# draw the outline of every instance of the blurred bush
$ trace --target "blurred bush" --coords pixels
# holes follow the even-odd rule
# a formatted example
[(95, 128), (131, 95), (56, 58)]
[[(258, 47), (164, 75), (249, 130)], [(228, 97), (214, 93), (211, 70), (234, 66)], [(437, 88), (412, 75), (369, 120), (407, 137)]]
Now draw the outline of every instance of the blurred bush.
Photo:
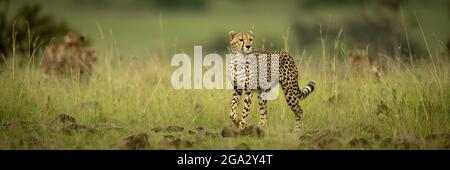
[(7, 30), (8, 26), (7, 17), (9, 2), (8, 2), (4, 0), (0, 0), (0, 63), (4, 62), (4, 60), (6, 56), (8, 50), (7, 49), (9, 45), (8, 41), (7, 41), (9, 34), (9, 33)]
[(312, 8), (322, 6), (339, 5), (345, 5), (362, 3), (364, 1), (362, 0), (302, 0), (298, 2), (301, 7), (308, 8)]
[(447, 51), (448, 56), (450, 57), (450, 35), (449, 38), (448, 38), (446, 43)]
[(192, 10), (197, 10), (201, 11), (206, 9), (208, 4), (206, 0), (135, 0), (137, 5), (141, 6), (142, 5), (164, 10), (179, 10), (183, 9)]
[(72, 4), (76, 7), (83, 8), (89, 8), (102, 9), (107, 8), (111, 5), (108, 4), (110, 4), (108, 0), (72, 0)]
[(208, 1), (204, 0), (131, 0), (127, 1), (105, 0), (70, 0), (73, 7), (77, 8), (81, 8), (88, 9), (90, 8), (102, 10), (134, 10), (138, 9), (151, 10), (169, 10), (174, 11), (179, 10), (202, 11), (208, 8)]
[(26, 4), (20, 7), (14, 15), (9, 10), (9, 0), (0, 0), (0, 19), (1, 17), (0, 26), (0, 51), (3, 58), (7, 58), (14, 49), (16, 53), (23, 54), (19, 56), (30, 57), (41, 49), (46, 47), (49, 42), (55, 37), (61, 37), (71, 30), (64, 21), (57, 21), (53, 15), (46, 15), (42, 14), (40, 5), (36, 4)]
[[(327, 28), (320, 28), (319, 23), (328, 23), (321, 19), (316, 19), (314, 24), (304, 24), (305, 22), (300, 19), (294, 22), (294, 30), (300, 45), (304, 45), (317, 44), (320, 39), (316, 37), (321, 37), (320, 32), (322, 29), (322, 33), (332, 38), (336, 37), (341, 29), (343, 30), (343, 36), (344, 42), (352, 48), (364, 49), (369, 46), (369, 55), (376, 56), (382, 55), (393, 56), (419, 56), (423, 54), (423, 50), (421, 45), (418, 40), (414, 39), (413, 36), (406, 34), (403, 29), (405, 26), (409, 29), (414, 29), (416, 26), (416, 21), (408, 21), (405, 17), (403, 21), (399, 11), (403, 0), (368, 0), (363, 3), (358, 3), (351, 0), (347, 0), (344, 2), (353, 3), (357, 3), (360, 8), (364, 11), (362, 15), (355, 15), (344, 20), (337, 24), (322, 26)], [(328, 0), (321, 0), (318, 2), (328, 2)]]

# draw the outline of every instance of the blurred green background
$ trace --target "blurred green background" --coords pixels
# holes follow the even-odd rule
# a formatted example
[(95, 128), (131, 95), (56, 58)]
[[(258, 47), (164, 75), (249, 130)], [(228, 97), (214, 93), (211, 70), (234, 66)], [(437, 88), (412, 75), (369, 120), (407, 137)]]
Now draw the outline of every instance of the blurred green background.
[(25, 4), (41, 4), (43, 14), (53, 15), (57, 19), (67, 22), (69, 27), (84, 34), (92, 40), (94, 46), (103, 49), (113, 47), (115, 56), (126, 56), (127, 54), (144, 55), (161, 52), (165, 56), (170, 57), (175, 53), (183, 51), (192, 53), (194, 45), (203, 45), (204, 51), (224, 53), (227, 49), (228, 41), (228, 34), (230, 30), (242, 31), (253, 30), (258, 48), (283, 50), (287, 47), (290, 51), (294, 49), (313, 55), (320, 55), (321, 49), (321, 38), (332, 44), (339, 32), (343, 30), (342, 39), (346, 42), (345, 49), (369, 47), (369, 51), (383, 51), (387, 54), (394, 54), (393, 50), (398, 44), (392, 45), (392, 39), (405, 47), (407, 37), (410, 42), (414, 53), (423, 53), (424, 41), (420, 33), (417, 20), (419, 20), (426, 36), (431, 46), (436, 47), (444, 46), (449, 36), (449, 12), (450, 4), (448, 0), (432, 0), (428, 1), (416, 0), (401, 1), (397, 0), (343, 0), (339, 1), (327, 0), (286, 0), (282, 1), (262, 0), (174, 0), (170, 1), (156, 0), (15, 0), (10, 2), (12, 11), (16, 10)]
[[(148, 133), (150, 146), (143, 149), (165, 149), (173, 147), (160, 143), (169, 135), (185, 135), (194, 143), (192, 149), (229, 149), (243, 142), (255, 149), (450, 149), (450, 144), (450, 104), (449, 53), (442, 53), (449, 49), (449, 12), (450, 4), (448, 0), (293, 0), (276, 1), (260, 0), (173, 0), (169, 1), (161, 0), (0, 0), (0, 99), (0, 149), (111, 149), (111, 144), (119, 142), (126, 137), (138, 133)], [(319, 86), (312, 96), (302, 102), (305, 115), (300, 133), (290, 131), (294, 124), (294, 115), (282, 95), (268, 104), (269, 119), (264, 138), (242, 137), (224, 139), (204, 137), (183, 133), (198, 126), (215, 133), (231, 125), (228, 114), (232, 90), (177, 90), (172, 87), (171, 76), (175, 68), (169, 64), (174, 53), (185, 52), (192, 57), (194, 45), (204, 45), (203, 56), (208, 52), (227, 53), (229, 30), (242, 31), (254, 30), (257, 48), (288, 50), (296, 60), (300, 73), (299, 84), (304, 85), (310, 80), (316, 80)], [(69, 31), (79, 31), (87, 37), (89, 43), (98, 49), (98, 59), (89, 82), (82, 83), (74, 76), (53, 76), (47, 80), (42, 77), (41, 63), (43, 51), (49, 42), (61, 42), (63, 36)], [(65, 127), (49, 123), (62, 114), (72, 116), (82, 125), (93, 126), (99, 133), (73, 129), (68, 131)], [(350, 55), (354, 48), (357, 53), (361, 49), (368, 49), (369, 57), (377, 59), (380, 72), (373, 72), (374, 63), (360, 59), (361, 68), (355, 67)], [(167, 134), (152, 132), (151, 128), (166, 127), (173, 125), (184, 127), (186, 131)], [(251, 124), (258, 122), (258, 106), (254, 100), (249, 118)], [(399, 60), (387, 57), (409, 56), (413, 55), (423, 59)], [(117, 125), (119, 129), (102, 129), (103, 124)], [(11, 58), (2, 60), (3, 55)]]

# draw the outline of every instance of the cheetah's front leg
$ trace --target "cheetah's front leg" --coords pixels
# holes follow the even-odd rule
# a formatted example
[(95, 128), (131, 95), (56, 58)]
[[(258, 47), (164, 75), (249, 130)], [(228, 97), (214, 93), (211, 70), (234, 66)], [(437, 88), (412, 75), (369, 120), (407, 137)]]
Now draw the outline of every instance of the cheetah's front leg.
[(248, 114), (250, 110), (250, 108), (252, 101), (252, 91), (248, 90), (247, 90), (243, 92), (245, 93), (245, 95), (243, 111), (242, 120), (240, 121), (239, 128), (242, 129), (246, 128), (247, 126), (247, 122)]
[(229, 115), (231, 120), (232, 120), (234, 124), (238, 127), (239, 125), (240, 120), (237, 117), (236, 110), (239, 103), (240, 98), (242, 94), (242, 89), (239, 89), (235, 88), (231, 102), (231, 106)]
[(264, 128), (267, 120), (267, 108), (266, 103), (267, 105), (267, 100), (263, 98), (262, 93), (264, 92), (260, 91), (258, 93), (258, 101), (260, 109), (260, 119), (258, 123), (258, 127), (263, 128)]

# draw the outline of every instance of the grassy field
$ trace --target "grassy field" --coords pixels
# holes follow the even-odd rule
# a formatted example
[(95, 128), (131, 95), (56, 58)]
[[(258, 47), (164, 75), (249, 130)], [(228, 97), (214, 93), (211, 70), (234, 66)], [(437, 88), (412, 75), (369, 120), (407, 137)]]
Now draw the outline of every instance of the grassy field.
[[(422, 43), (429, 45), (424, 56), (411, 61), (382, 58), (384, 69), (379, 77), (366, 70), (352, 70), (351, 65), (341, 54), (348, 52), (347, 47), (334, 37), (324, 40), (328, 46), (316, 46), (320, 53), (299, 47), (294, 42), (283, 40), (292, 17), (288, 11), (270, 18), (277, 24), (266, 23), (268, 13), (258, 8), (247, 17), (256, 17), (254, 23), (249, 24), (246, 20), (238, 19), (243, 13), (228, 16), (218, 9), (225, 4), (213, 3), (209, 13), (214, 18), (204, 18), (202, 13), (190, 13), (184, 14), (137, 11), (113, 12), (89, 10), (79, 13), (68, 10), (63, 17), (78, 29), (94, 39), (94, 46), (99, 49), (99, 59), (95, 67), (95, 72), (88, 82), (81, 82), (72, 77), (53, 77), (48, 80), (43, 79), (40, 64), (20, 64), (22, 57), (14, 55), (0, 69), (0, 149), (114, 149), (113, 144), (119, 143), (128, 136), (143, 133), (147, 133), (149, 145), (142, 149), (236, 149), (237, 145), (244, 143), (251, 149), (450, 149), (450, 60), (442, 44), (449, 23), (434, 28), (432, 23), (441, 21), (424, 19), (423, 27), (424, 33), (417, 34)], [(173, 90), (170, 79), (175, 68), (170, 65), (171, 56), (177, 52), (186, 51), (192, 58), (193, 44), (205, 44), (216, 35), (226, 36), (229, 30), (245, 30), (253, 28), (265, 36), (276, 35), (273, 42), (282, 47), (286, 43), (295, 58), (300, 69), (300, 84), (304, 85), (310, 80), (317, 80), (317, 90), (301, 103), (305, 112), (301, 129), (297, 132), (291, 132), (294, 126), (294, 115), (286, 103), (281, 91), (278, 99), (268, 102), (268, 124), (264, 131), (264, 137), (237, 137), (223, 138), (220, 134), (223, 128), (233, 125), (227, 116), (232, 90)], [(54, 121), (60, 113), (74, 117), (77, 123), (89, 128), (73, 128)], [(177, 147), (164, 142), (171, 139), (187, 139), (193, 145)], [(258, 106), (254, 101), (249, 119), (251, 125), (256, 124), (259, 118)], [(180, 126), (185, 130), (178, 132), (155, 132), (154, 127)], [(210, 136), (188, 131), (199, 127), (216, 135)], [(66, 9), (49, 6), (45, 10), (60, 13)], [(431, 14), (419, 18), (433, 18), (433, 12), (425, 8), (418, 11)], [(274, 6), (275, 11), (287, 8)], [(429, 38), (434, 35), (441, 38)], [(202, 27), (207, 22), (208, 27)]]

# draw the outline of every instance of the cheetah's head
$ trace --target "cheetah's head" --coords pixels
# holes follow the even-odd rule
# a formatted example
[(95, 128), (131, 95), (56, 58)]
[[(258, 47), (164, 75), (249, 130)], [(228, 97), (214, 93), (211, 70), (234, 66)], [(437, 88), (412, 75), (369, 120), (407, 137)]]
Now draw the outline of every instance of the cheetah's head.
[(83, 36), (80, 34), (73, 32), (71, 32), (66, 35), (65, 34), (64, 40), (65, 44), (69, 46), (80, 46), (81, 44), (84, 40), (84, 36)]
[(239, 32), (231, 31), (229, 32), (230, 40), (230, 48), (232, 53), (238, 53), (238, 52), (246, 54), (252, 52), (253, 48), (253, 34), (251, 31), (247, 32)]

